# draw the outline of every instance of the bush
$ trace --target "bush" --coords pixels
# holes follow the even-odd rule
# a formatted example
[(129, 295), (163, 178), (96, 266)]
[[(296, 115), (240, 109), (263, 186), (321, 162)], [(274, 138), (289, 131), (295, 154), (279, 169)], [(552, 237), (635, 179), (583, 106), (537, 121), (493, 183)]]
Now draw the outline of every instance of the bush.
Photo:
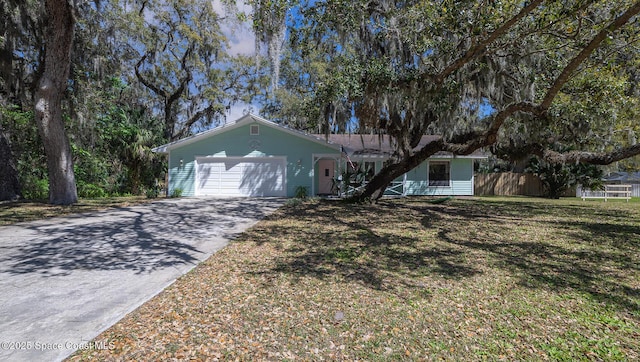
[(171, 193), (170, 197), (173, 198), (177, 198), (182, 197), (183, 191), (183, 189), (179, 188), (174, 188)]
[(297, 186), (295, 190), (295, 198), (300, 199), (306, 199), (308, 196), (308, 188), (305, 186)]
[(584, 188), (595, 189), (602, 188), (602, 170), (595, 165), (569, 163), (571, 164), (559, 163), (552, 163), (542, 160), (537, 157), (533, 157), (530, 161), (528, 169), (539, 177), (543, 184), (545, 191), (547, 197), (557, 199), (568, 189), (578, 184), (582, 184)]
[(95, 184), (89, 183), (78, 183), (77, 188), (78, 186), (78, 196), (84, 198), (102, 198), (108, 196), (107, 192), (100, 186)]
[(49, 189), (48, 179), (23, 178), (23, 191), (22, 191), (24, 199), (31, 200), (41, 200), (48, 199), (48, 195)]
[(157, 187), (151, 187), (153, 188), (148, 188), (145, 192), (146, 197), (150, 199), (158, 198), (159, 194), (159, 191)]

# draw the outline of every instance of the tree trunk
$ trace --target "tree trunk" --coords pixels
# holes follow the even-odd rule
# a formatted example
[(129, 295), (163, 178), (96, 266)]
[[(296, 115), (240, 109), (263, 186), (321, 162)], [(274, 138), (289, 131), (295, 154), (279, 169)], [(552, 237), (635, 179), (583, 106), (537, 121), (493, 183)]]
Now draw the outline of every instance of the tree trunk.
[(432, 155), (443, 149), (444, 143), (442, 139), (431, 142), (418, 151), (410, 154), (398, 161), (389, 163), (382, 168), (371, 180), (365, 187), (363, 191), (359, 194), (353, 196), (349, 199), (355, 202), (376, 201), (382, 197), (386, 189), (393, 180), (416, 167)]
[(8, 140), (0, 123), (0, 201), (11, 200), (17, 200), (21, 195), (21, 190), (18, 178), (17, 170), (15, 164), (13, 154)]
[(44, 69), (38, 82), (35, 98), (35, 119), (44, 145), (47, 161), (49, 180), (49, 203), (54, 204), (72, 204), (77, 202), (77, 195), (70, 143), (66, 133), (62, 116), (62, 102), (68, 79), (71, 59), (75, 22), (72, 5), (66, 0), (45, 0), (46, 19)]

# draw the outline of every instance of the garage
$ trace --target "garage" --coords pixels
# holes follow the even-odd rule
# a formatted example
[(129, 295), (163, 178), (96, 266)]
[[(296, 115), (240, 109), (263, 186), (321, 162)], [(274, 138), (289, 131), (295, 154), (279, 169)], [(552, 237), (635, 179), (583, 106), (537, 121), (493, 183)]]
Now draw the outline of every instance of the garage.
[(286, 196), (286, 157), (197, 157), (196, 162), (196, 196), (228, 196), (245, 197)]

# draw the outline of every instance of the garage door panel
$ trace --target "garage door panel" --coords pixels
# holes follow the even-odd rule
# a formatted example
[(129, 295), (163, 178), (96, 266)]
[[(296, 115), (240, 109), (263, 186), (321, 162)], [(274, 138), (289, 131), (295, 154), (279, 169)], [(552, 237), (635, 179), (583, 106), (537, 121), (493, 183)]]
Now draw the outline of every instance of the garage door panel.
[(198, 188), (202, 195), (213, 195), (216, 191), (216, 181), (219, 181), (221, 164), (211, 163), (199, 163), (197, 169), (198, 174), (198, 178), (196, 181), (198, 184)]
[(274, 195), (284, 195), (284, 169), (282, 163), (271, 161), (272, 162), (252, 163), (245, 163), (244, 165), (240, 188), (243, 194), (251, 196)]
[(281, 158), (266, 159), (262, 158), (223, 159), (218, 158), (199, 158), (196, 178), (198, 185), (197, 195), (249, 196), (286, 196), (285, 183), (285, 159)]

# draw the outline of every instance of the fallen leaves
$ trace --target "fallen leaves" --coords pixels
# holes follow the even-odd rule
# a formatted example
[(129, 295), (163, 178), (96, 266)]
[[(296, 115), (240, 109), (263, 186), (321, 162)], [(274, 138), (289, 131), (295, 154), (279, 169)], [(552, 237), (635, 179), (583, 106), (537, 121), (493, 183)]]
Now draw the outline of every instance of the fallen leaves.
[[(582, 357), (594, 346), (569, 333), (576, 330), (603, 341), (612, 336), (619, 344), (603, 346), (594, 359), (601, 358), (606, 351), (632, 359), (638, 358), (640, 318), (631, 308), (640, 304), (636, 294), (624, 294), (640, 277), (640, 270), (624, 267), (638, 262), (640, 243), (633, 227), (620, 226), (627, 242), (622, 264), (615, 249), (608, 246), (621, 242), (591, 225), (593, 205), (574, 204), (549, 208), (543, 203), (520, 210), (520, 201), (485, 203), (459, 199), (447, 205), (431, 205), (416, 199), (387, 201), (373, 207), (315, 202), (298, 205), (295, 213), (285, 208), (260, 223), (97, 338), (114, 342), (114, 350), (82, 351), (70, 360), (189, 360), (193, 361), (238, 360), (375, 360), (482, 359), (533, 360), (550, 358), (557, 345), (567, 345), (567, 357)], [(612, 222), (599, 215), (599, 224), (623, 222), (640, 219), (637, 209), (625, 209), (628, 218), (618, 222), (616, 209), (610, 215)], [(609, 298), (600, 299), (592, 290), (607, 290)], [(593, 269), (583, 282), (584, 264)], [(592, 258), (581, 254), (585, 249), (597, 255)], [(594, 237), (602, 241), (602, 246), (588, 242)], [(583, 238), (587, 229), (590, 239)]]

